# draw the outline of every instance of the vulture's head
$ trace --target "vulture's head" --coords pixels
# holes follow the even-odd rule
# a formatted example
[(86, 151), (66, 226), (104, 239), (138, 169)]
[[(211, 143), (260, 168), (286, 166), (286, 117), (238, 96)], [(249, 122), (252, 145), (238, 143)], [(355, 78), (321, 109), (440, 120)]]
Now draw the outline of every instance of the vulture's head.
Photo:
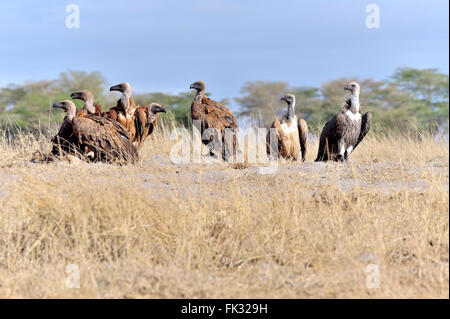
[(78, 92), (73, 92), (70, 97), (72, 98), (70, 99), (77, 99), (81, 100), (85, 102), (92, 101), (92, 103), (94, 99), (94, 95), (89, 91), (87, 90), (83, 90)]
[(161, 112), (166, 113), (166, 110), (162, 106), (157, 103), (152, 103), (147, 106), (148, 116), (148, 120), (152, 122), (156, 119), (156, 114)]
[(281, 100), (286, 102), (288, 105), (292, 105), (295, 101), (295, 96), (292, 94), (288, 94), (284, 96), (281, 99)]
[(360, 87), (358, 83), (353, 81), (353, 82), (348, 83), (344, 88), (344, 90), (350, 91), (352, 95), (356, 94), (359, 95), (360, 91)]
[(60, 108), (67, 112), (68, 111), (73, 108), (76, 109), (76, 105), (72, 101), (68, 100), (63, 100), (65, 101), (60, 101), (53, 104), (53, 107), (56, 108)]
[(110, 87), (110, 91), (118, 91), (125, 95), (130, 96), (131, 96), (132, 92), (132, 88), (131, 87), (127, 82), (124, 82), (117, 85), (112, 86)]
[(194, 89), (198, 92), (207, 90), (206, 89), (206, 84), (202, 81), (199, 81), (195, 82), (190, 85), (190, 89)]
[(63, 100), (65, 101), (60, 101), (53, 104), (53, 107), (63, 109), (69, 116), (73, 118), (75, 116), (76, 112), (76, 106), (74, 102), (69, 100)]

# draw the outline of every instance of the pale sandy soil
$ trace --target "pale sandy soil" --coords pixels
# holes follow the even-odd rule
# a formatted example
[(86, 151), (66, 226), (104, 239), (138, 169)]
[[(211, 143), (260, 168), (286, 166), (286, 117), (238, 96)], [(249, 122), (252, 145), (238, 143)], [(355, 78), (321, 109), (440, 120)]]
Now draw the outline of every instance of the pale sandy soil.
[[(48, 297), (155, 298), (389, 298), (449, 298), (449, 251), (448, 212), (449, 170), (448, 145), (429, 139), (418, 141), (402, 137), (368, 138), (355, 152), (347, 164), (313, 162), (317, 146), (313, 140), (305, 163), (281, 163), (274, 174), (261, 174), (258, 164), (251, 164), (245, 169), (234, 169), (230, 164), (173, 164), (168, 156), (172, 145), (162, 133), (146, 141), (139, 164), (122, 166), (62, 161), (46, 164), (31, 163), (29, 159), (35, 150), (49, 148), (48, 142), (25, 136), (15, 145), (0, 143), (0, 284), (0, 298), (19, 297), (44, 298)], [(69, 288), (73, 278), (79, 278), (80, 288)], [(379, 288), (369, 288), (376, 274)]]

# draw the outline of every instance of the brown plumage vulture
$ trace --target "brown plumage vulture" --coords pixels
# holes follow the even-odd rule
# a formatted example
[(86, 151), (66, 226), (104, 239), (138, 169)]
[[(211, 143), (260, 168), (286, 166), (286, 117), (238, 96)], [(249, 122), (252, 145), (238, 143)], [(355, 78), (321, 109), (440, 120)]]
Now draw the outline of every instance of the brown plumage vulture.
[(134, 114), (134, 120), (136, 131), (135, 136), (133, 140), (133, 144), (139, 149), (147, 137), (152, 134), (157, 124), (158, 117), (158, 113), (162, 112), (166, 114), (166, 110), (162, 106), (157, 103), (152, 103), (147, 106), (138, 106)]
[(238, 130), (237, 121), (233, 113), (225, 106), (205, 96), (206, 90), (206, 84), (202, 81), (198, 81), (190, 85), (190, 89), (196, 90), (196, 94), (191, 105), (191, 116), (193, 121), (200, 121), (200, 126), (202, 142), (209, 147), (211, 156), (220, 153), (223, 159), (226, 160), (236, 155), (236, 134)]
[(134, 124), (134, 113), (137, 108), (131, 96), (132, 94), (132, 90), (131, 86), (126, 82), (110, 87), (110, 91), (118, 91), (122, 93), (121, 98), (117, 102), (116, 106), (109, 109), (109, 111), (103, 113), (102, 116), (110, 118), (117, 121), (125, 127), (131, 135), (133, 140), (136, 133), (136, 130)]
[[(294, 94), (287, 94), (280, 99), (286, 102), (288, 107), (286, 115), (285, 113), (280, 120), (275, 120), (270, 127), (276, 129), (276, 143), (272, 143), (272, 147), (278, 147), (278, 156), (288, 160), (298, 161), (301, 153), (302, 162), (305, 160), (307, 149), (308, 131), (308, 127), (304, 119), (297, 119), (295, 112), (295, 104), (296, 102)], [(270, 157), (271, 150), (270, 130), (267, 136), (267, 152)], [(275, 149), (272, 150), (272, 154), (276, 154)]]
[[(111, 162), (115, 161), (124, 162), (130, 162), (135, 163), (138, 159), (138, 153), (136, 148), (132, 145), (129, 133), (116, 121), (103, 117), (91, 114), (85, 114), (77, 115), (77, 110), (75, 105), (70, 99), (53, 104), (53, 107), (62, 109), (67, 113), (60, 130), (55, 138), (56, 142), (63, 140), (66, 146), (69, 144), (70, 149), (85, 155), (92, 152), (94, 161), (104, 161)], [(55, 145), (54, 148), (59, 148), (59, 145)]]
[(136, 105), (132, 97), (132, 89), (129, 83), (124, 82), (122, 83), (111, 87), (109, 91), (118, 91), (122, 93), (121, 97), (117, 102), (116, 106), (111, 108), (108, 112), (104, 112), (102, 116), (118, 121), (130, 134), (133, 145), (139, 148), (145, 140), (153, 131), (157, 124), (158, 116), (158, 112), (167, 112), (159, 104), (153, 103), (148, 106), (142, 106)]
[(339, 161), (348, 161), (350, 155), (364, 138), (370, 129), (372, 118), (371, 112), (368, 112), (362, 116), (359, 111), (360, 107), (359, 97), (360, 93), (360, 85), (355, 82), (351, 82), (343, 89), (350, 92), (351, 96), (344, 101), (341, 112), (331, 118), (325, 125), (320, 135), (318, 155), (315, 161), (326, 161), (330, 160)]

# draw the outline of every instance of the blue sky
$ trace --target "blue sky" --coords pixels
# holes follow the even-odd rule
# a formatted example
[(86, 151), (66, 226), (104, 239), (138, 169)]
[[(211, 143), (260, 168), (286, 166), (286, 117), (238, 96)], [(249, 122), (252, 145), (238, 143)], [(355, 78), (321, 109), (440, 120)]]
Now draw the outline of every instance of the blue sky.
[[(122, 0), (78, 1), (21, 1), (1, 1), (0, 8), (0, 39), (2, 46), (0, 53), (0, 87), (10, 83), (22, 83), (27, 80), (53, 79), (67, 69), (102, 72), (110, 84), (127, 81), (133, 86), (135, 92), (147, 92), (160, 91), (170, 93), (187, 91), (190, 83), (200, 79), (205, 80), (214, 98), (239, 96), (241, 87), (246, 81), (259, 80), (286, 81), (295, 86), (318, 86), (325, 81), (343, 76), (368, 77), (380, 80), (388, 78), (397, 67), (436, 68), (448, 74), (449, 42), (448, 0), (415, 1), (397, 0), (369, 0), (312, 1), (288, 0), (271, 1), (243, 0), (158, 0), (144, 1)], [(380, 9), (380, 29), (369, 29), (365, 27), (366, 5), (376, 3)], [(67, 29), (65, 6), (72, 3), (80, 7), (80, 29)]]

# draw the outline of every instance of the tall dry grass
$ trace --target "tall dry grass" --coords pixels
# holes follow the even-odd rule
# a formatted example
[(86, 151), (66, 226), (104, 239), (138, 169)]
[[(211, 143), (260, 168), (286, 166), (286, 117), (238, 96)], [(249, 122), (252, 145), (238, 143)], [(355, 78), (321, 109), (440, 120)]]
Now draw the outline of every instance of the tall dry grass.
[[(67, 297), (120, 298), (124, 297), (153, 298), (382, 298), (449, 298), (448, 145), (425, 135), (420, 139), (390, 134), (381, 136), (371, 133), (352, 155), (350, 164), (314, 163), (318, 142), (312, 139), (305, 163), (281, 163), (275, 174), (260, 175), (255, 163), (247, 169), (237, 170), (226, 164), (172, 164), (168, 155), (174, 143), (169, 137), (173, 124), (167, 123), (150, 137), (141, 151), (141, 163), (125, 166), (85, 163), (74, 160), (35, 165), (29, 161), (32, 152), (50, 150), (47, 137), (20, 134), (12, 141), (0, 136), (0, 297), (56, 298)], [(368, 288), (367, 283), (375, 266), (379, 268), (379, 288)], [(74, 276), (71, 270), (79, 268), (80, 288), (68, 288), (66, 281)]]

